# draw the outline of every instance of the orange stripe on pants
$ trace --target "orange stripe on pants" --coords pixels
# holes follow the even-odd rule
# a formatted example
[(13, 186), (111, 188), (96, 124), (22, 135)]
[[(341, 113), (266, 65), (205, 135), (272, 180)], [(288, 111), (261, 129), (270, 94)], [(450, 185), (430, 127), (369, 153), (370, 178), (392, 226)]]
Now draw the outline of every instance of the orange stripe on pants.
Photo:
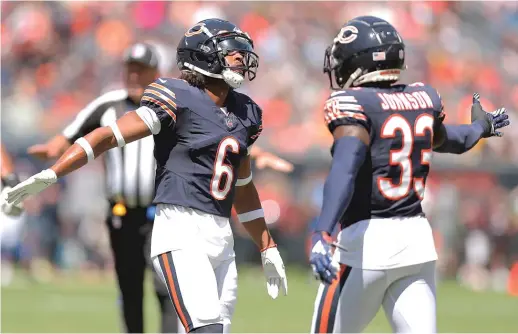
[(346, 265), (341, 265), (341, 269), (335, 280), (331, 283), (325, 296), (321, 296), (324, 298), (324, 303), (320, 317), (321, 317), (320, 322), (319, 333), (328, 333), (328, 328), (330, 315), (332, 310), (332, 302), (337, 288), (340, 284), (341, 277), (342, 277), (347, 267)]
[(171, 268), (167, 255), (167, 253), (166, 253), (161, 254), (161, 255), (164, 265), (172, 299), (176, 309), (181, 322), (186, 330), (187, 332), (188, 330), (188, 324), (185, 316), (183, 312), (179, 301), (178, 294), (175, 288), (175, 286), (172, 275)]

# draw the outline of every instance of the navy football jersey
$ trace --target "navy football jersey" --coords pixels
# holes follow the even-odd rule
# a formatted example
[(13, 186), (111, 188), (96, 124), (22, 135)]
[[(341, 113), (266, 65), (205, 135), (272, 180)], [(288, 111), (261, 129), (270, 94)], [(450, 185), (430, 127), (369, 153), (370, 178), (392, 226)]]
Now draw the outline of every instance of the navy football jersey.
[(189, 85), (185, 80), (160, 78), (147, 87), (141, 100), (141, 106), (150, 108), (157, 116), (161, 124), (160, 132), (154, 136), (155, 146), (155, 156), (157, 163), (155, 186), (156, 192), (154, 203), (175, 204), (200, 210), (204, 212), (230, 218), (234, 195), (234, 188), (241, 159), (247, 154), (247, 150), (258, 138), (262, 130), (262, 111), (248, 96), (231, 90), (226, 100), (226, 110), (217, 106), (204, 91)]
[(364, 127), (371, 136), (370, 153), (365, 160), (357, 176), (353, 198), (341, 222), (344, 227), (360, 220), (369, 218), (408, 217), (422, 214), (421, 202), (423, 197), (431, 157), (433, 133), (434, 129), (441, 124), (444, 118), (442, 101), (437, 91), (430, 86), (417, 83), (410, 85), (395, 85), (390, 88), (355, 88), (334, 92), (327, 101), (325, 107), (325, 119), (331, 132), (339, 125), (358, 125)]

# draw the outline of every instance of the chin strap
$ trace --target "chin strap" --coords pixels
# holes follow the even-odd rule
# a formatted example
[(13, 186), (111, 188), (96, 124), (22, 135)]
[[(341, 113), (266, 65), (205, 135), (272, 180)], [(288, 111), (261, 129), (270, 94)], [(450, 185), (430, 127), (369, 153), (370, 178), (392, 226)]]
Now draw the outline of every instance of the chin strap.
[(183, 66), (184, 66), (191, 70), (199, 73), (206, 76), (214, 78), (223, 80), (232, 88), (236, 89), (240, 87), (244, 81), (244, 76), (228, 69), (224, 69), (221, 74), (217, 74), (211, 73), (189, 63), (185, 62), (184, 61)]

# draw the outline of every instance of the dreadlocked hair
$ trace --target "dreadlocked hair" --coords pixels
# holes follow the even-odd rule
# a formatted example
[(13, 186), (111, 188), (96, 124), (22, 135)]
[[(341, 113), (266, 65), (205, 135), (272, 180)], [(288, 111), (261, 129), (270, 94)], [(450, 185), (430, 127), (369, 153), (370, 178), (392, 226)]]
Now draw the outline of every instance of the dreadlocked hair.
[(184, 80), (190, 85), (197, 88), (202, 89), (206, 89), (208, 84), (209, 85), (220, 81), (222, 79), (213, 78), (209, 77), (197, 72), (189, 70), (181, 70), (181, 73), (179, 79)]
[(197, 88), (201, 89), (205, 89), (206, 87), (206, 77), (203, 75), (197, 72), (188, 70), (182, 70), (179, 79), (184, 80), (190, 85)]

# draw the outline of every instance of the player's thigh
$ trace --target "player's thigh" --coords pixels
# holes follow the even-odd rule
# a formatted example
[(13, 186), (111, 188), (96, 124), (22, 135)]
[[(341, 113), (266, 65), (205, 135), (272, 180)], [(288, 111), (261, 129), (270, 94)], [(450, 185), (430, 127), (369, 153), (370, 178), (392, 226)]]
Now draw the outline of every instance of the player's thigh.
[(151, 268), (154, 288), (157, 296), (168, 296), (168, 291), (165, 285), (162, 281), (160, 273), (156, 271), (152, 263), (151, 257), (149, 256), (151, 249), (151, 239), (152, 223), (148, 223), (146, 227), (144, 253), (146, 260), (146, 264)]
[(220, 312), (221, 311), (217, 283), (213, 268), (208, 258), (204, 252), (193, 247), (173, 251), (161, 254), (153, 258), (153, 265), (156, 271), (160, 274), (161, 278), (168, 288), (169, 294), (174, 305), (179, 318), (188, 333), (192, 329), (216, 323), (222, 323)]
[(221, 314), (224, 326), (224, 332), (226, 333), (230, 331), (231, 320), (234, 312), (237, 298), (237, 270), (234, 256), (217, 264), (215, 268), (215, 274), (217, 282), (221, 306)]
[(328, 333), (361, 332), (375, 316), (381, 305), (386, 285), (386, 277), (384, 271), (376, 271), (364, 270), (357, 268), (352, 268), (342, 264), (339, 276), (332, 284), (321, 284), (317, 296), (314, 307), (314, 312), (312, 326), (312, 333)]
[(383, 307), (386, 315), (395, 333), (436, 333), (436, 294), (435, 271), (435, 261), (429, 262), (409, 267), (408, 269), (414, 269), (414, 272), (391, 283), (387, 290), (383, 303)]

